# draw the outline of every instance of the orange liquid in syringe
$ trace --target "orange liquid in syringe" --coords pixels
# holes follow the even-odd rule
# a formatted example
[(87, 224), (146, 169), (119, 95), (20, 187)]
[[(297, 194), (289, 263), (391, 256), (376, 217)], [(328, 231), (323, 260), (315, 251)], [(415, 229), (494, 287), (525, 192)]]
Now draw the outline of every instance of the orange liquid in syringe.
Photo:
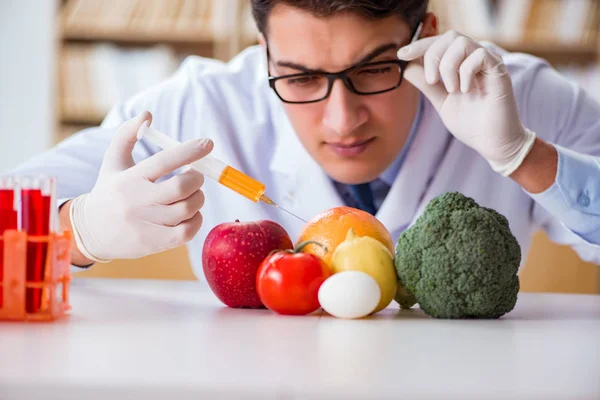
[(255, 202), (258, 202), (264, 193), (266, 188), (265, 185), (243, 173), (229, 166), (227, 166), (223, 171), (219, 179), (219, 183), (231, 189)]

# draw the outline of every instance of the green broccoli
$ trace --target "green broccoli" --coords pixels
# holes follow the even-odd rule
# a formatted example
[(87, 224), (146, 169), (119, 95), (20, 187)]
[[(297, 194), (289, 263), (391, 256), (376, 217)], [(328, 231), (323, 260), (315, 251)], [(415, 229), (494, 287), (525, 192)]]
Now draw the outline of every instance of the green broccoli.
[(498, 318), (513, 309), (516, 303), (520, 285), (517, 273), (521, 259), (521, 248), (510, 230), (508, 220), (495, 210), (479, 206), (474, 200), (459, 193), (454, 192), (438, 196), (429, 203), (414, 225), (401, 234), (397, 242), (395, 262), (400, 286), (404, 286), (406, 293), (398, 293), (396, 300), (403, 308), (412, 307), (411, 294), (426, 314), (438, 318)]

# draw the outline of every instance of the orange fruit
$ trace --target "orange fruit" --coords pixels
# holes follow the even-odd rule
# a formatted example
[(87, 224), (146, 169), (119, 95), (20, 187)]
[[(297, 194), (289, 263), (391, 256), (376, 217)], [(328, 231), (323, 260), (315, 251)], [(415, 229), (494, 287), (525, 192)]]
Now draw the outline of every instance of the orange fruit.
[(381, 222), (376, 217), (362, 210), (345, 206), (333, 208), (320, 213), (305, 224), (300, 233), (296, 244), (307, 241), (314, 241), (319, 243), (325, 247), (313, 244), (309, 244), (304, 247), (302, 251), (316, 255), (322, 258), (328, 263), (330, 263), (332, 255), (339, 244), (345, 240), (350, 228), (353, 228), (356, 236), (369, 236), (379, 241), (383, 244), (394, 254), (395, 249), (393, 241), (389, 232)]

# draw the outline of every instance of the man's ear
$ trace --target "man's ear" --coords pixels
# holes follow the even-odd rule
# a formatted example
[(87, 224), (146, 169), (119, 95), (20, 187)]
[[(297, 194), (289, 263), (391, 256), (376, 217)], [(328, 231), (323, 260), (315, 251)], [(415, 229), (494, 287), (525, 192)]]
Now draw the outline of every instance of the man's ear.
[(265, 50), (266, 46), (266, 40), (263, 34), (261, 33), (259, 33), (258, 36), (258, 42), (260, 46), (261, 46), (263, 51)]
[(421, 33), (421, 38), (436, 36), (439, 32), (438, 27), (438, 18), (434, 13), (428, 12), (425, 16), (423, 20), (423, 25)]

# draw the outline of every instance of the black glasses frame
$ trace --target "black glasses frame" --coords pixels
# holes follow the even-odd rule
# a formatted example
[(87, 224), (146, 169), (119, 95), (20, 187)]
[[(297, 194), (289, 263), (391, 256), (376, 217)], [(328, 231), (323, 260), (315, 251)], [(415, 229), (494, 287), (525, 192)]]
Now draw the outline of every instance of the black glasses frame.
[[(341, 79), (350, 92), (362, 96), (379, 94), (394, 90), (402, 84), (404, 72), (407, 62), (403, 60), (387, 60), (385, 61), (381, 61), (356, 65), (339, 72), (329, 73), (299, 73), (275, 77), (269, 76), (269, 85), (283, 102), (294, 104), (305, 104), (319, 102), (329, 97), (334, 83), (337, 79)], [(374, 92), (362, 92), (357, 90), (354, 86), (348, 74), (348, 73), (358, 69), (381, 65), (383, 64), (396, 64), (400, 70), (400, 78), (396, 85), (387, 89)], [(290, 101), (283, 98), (278, 92), (276, 88), (276, 81), (283, 79), (290, 79), (298, 77), (305, 77), (316, 76), (322, 76), (326, 77), (328, 81), (328, 85), (326, 93), (321, 98), (307, 101)]]
[[(319, 102), (325, 100), (330, 94), (334, 83), (337, 79), (341, 79), (350, 92), (362, 96), (375, 95), (391, 91), (396, 89), (402, 84), (405, 70), (408, 62), (404, 60), (387, 60), (375, 62), (367, 62), (353, 66), (341, 71), (330, 73), (317, 73), (305, 72), (279, 76), (271, 76), (269, 67), (270, 59), (268, 44), (266, 47), (268, 79), (269, 85), (282, 102), (292, 104), (306, 104)], [(348, 73), (358, 69), (373, 66), (381, 65), (382, 64), (396, 64), (400, 69), (400, 77), (398, 82), (394, 87), (376, 92), (361, 92), (356, 89), (348, 75)], [(287, 79), (299, 77), (309, 77), (311, 76), (325, 76), (328, 80), (328, 87), (324, 96), (318, 99), (307, 101), (290, 101), (283, 98), (278, 92), (276, 88), (276, 81), (283, 79)], [(423, 23), (420, 21), (412, 36), (410, 42), (411, 44), (419, 38)]]

